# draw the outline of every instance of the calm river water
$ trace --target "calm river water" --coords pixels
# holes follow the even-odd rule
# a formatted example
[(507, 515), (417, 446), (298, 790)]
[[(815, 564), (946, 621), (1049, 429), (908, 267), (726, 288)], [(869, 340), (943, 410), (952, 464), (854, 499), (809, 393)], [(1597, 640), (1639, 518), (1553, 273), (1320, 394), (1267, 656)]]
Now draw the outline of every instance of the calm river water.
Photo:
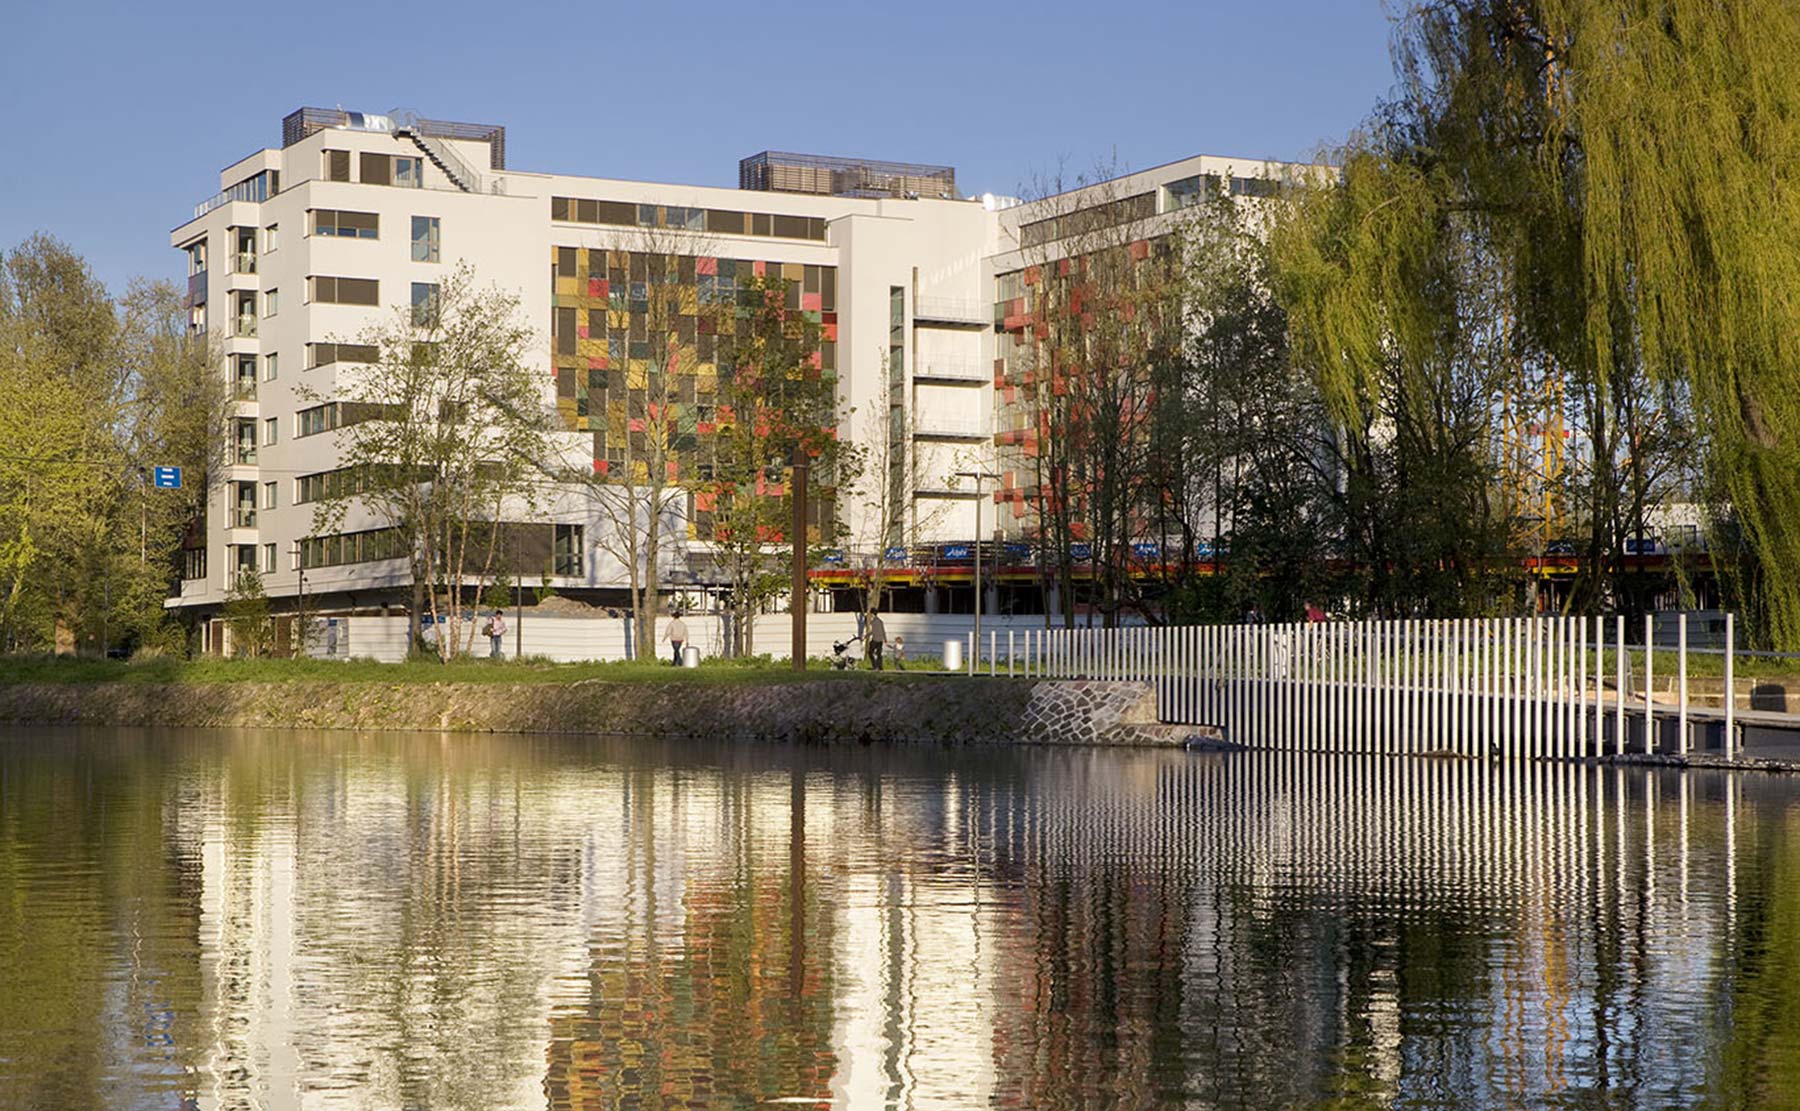
[(1793, 1107), (1800, 1104), (1800, 781), (1540, 766), (1103, 751), (836, 750), (461, 736), (14, 730), (0, 737), (0, 1108), (612, 1108), (810, 1106), (925, 1108)]

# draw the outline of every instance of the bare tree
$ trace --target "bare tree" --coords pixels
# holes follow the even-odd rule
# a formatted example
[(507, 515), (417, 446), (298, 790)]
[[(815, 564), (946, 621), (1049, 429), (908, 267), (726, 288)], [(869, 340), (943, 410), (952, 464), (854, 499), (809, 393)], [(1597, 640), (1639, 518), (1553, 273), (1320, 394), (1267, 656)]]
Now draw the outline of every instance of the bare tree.
[[(461, 620), (464, 601), (477, 597), (494, 573), (509, 512), (522, 518), (538, 494), (540, 469), (550, 450), (550, 418), (538, 375), (526, 361), (535, 341), (532, 329), (522, 321), (517, 296), (494, 287), (478, 287), (472, 269), (461, 264), (425, 303), (403, 306), (364, 332), (360, 340), (378, 352), (373, 365), (341, 364), (329, 399), (310, 389), (304, 395), (320, 403), (302, 416), (321, 430), (335, 429), (341, 465), (322, 488), (312, 523), (317, 534), (302, 541), (302, 563), (344, 559), (407, 558), (413, 571), (414, 613), (447, 620), (436, 650), (444, 659), (469, 650), (475, 624)], [(373, 527), (343, 531), (355, 515)]]
[[(655, 655), (655, 622), (662, 586), (663, 566), (678, 514), (698, 479), (692, 393), (701, 363), (701, 335), (711, 333), (724, 308), (711, 300), (700, 304), (695, 271), (699, 259), (709, 254), (705, 240), (666, 228), (639, 228), (625, 249), (607, 251), (609, 282), (624, 283), (624, 310), (611, 332), (623, 333), (622, 358), (609, 360), (607, 389), (589, 393), (589, 419), (596, 432), (592, 467), (576, 476), (603, 525), (594, 543), (625, 568), (636, 656), (647, 659)], [(559, 349), (575, 350), (574, 336), (558, 335)], [(571, 265), (580, 265), (574, 249), (564, 247)]]

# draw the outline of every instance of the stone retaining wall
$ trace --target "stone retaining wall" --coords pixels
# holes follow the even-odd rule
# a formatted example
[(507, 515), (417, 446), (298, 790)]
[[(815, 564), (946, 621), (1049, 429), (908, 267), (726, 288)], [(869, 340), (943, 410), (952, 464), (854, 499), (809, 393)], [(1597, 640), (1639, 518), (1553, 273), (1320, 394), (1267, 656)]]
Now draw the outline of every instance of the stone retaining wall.
[(1218, 733), (1203, 728), (1157, 724), (1153, 688), (1143, 683), (944, 677), (862, 681), (820, 680), (759, 684), (654, 683), (589, 680), (566, 684), (435, 683), (411, 684), (305, 682), (188, 684), (0, 684), (0, 723), (495, 732), (614, 733), (659, 736), (744, 736), (821, 743), (897, 743), (1149, 745), (1215, 745)]

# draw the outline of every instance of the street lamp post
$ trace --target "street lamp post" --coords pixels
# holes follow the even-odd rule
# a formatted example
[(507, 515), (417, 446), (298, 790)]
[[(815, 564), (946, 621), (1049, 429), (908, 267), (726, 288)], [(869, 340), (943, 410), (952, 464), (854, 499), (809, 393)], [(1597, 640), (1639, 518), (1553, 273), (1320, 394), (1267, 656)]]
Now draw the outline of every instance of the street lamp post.
[(984, 479), (996, 479), (996, 475), (983, 471), (958, 471), (955, 476), (970, 478), (975, 482), (975, 536), (973, 568), (974, 572), (973, 639), (969, 664), (970, 674), (975, 672), (975, 659), (980, 649), (981, 618), (983, 589), (981, 552), (982, 538), (981, 513), (981, 484)]

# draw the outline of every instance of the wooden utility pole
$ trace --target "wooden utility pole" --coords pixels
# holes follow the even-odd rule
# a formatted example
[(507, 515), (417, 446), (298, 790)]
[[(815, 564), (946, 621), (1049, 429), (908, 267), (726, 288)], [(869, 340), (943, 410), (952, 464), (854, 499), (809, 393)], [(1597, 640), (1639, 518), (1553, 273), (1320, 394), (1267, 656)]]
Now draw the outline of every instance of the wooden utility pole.
[(792, 469), (791, 485), (792, 517), (791, 528), (792, 556), (791, 603), (792, 622), (791, 667), (802, 672), (806, 666), (806, 618), (805, 607), (807, 591), (806, 558), (806, 537), (808, 485), (810, 466), (803, 446), (796, 444), (791, 457)]

